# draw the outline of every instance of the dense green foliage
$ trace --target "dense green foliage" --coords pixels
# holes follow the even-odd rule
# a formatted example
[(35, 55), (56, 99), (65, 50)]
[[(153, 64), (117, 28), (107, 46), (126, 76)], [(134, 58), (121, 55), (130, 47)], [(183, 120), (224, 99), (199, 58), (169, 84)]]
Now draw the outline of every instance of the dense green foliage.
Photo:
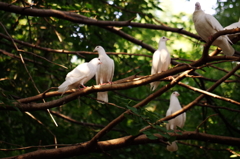
[[(57, 87), (64, 81), (66, 74), (80, 63), (87, 62), (99, 55), (95, 54), (80, 54), (76, 51), (85, 51), (92, 52), (96, 45), (102, 45), (107, 52), (121, 52), (148, 55), (150, 56), (137, 56), (121, 54), (117, 55), (109, 55), (115, 60), (115, 72), (113, 81), (125, 78), (135, 74), (143, 76), (150, 74), (152, 52), (139, 46), (99, 25), (80, 24), (59, 18), (53, 17), (28, 16), (0, 10), (1, 20), (4, 27), (0, 26), (1, 33), (12, 38), (38, 46), (58, 50), (62, 49), (75, 52), (73, 54), (69, 54), (38, 49), (17, 43), (17, 47), (23, 51), (17, 50), (11, 41), (1, 36), (0, 43), (0, 49), (24, 59), (25, 64), (18, 58), (8, 56), (1, 51), (0, 65), (2, 69), (0, 75), (0, 102), (12, 106), (17, 99), (34, 96), (52, 87)], [(177, 90), (180, 94), (179, 99), (183, 107), (194, 100), (201, 94), (179, 85), (175, 86), (150, 102), (142, 108), (138, 110), (131, 107), (148, 97), (152, 93), (148, 85), (122, 90), (109, 91), (109, 102), (115, 104), (100, 104), (96, 102), (96, 92), (79, 98), (65, 104), (50, 109), (69, 117), (79, 122), (105, 126), (125, 111), (113, 105), (132, 110), (133, 114), (128, 114), (125, 119), (99, 140), (107, 140), (137, 134), (140, 129), (164, 117), (169, 104), (169, 98), (172, 91)], [(50, 145), (54, 144), (54, 136), (56, 136), (58, 144), (74, 144), (88, 141), (104, 127), (91, 126), (70, 122), (58, 116), (53, 115), (59, 126), (56, 127), (46, 111), (34, 111), (30, 112), (37, 120), (15, 107), (16, 111), (0, 109), (0, 157), (8, 157), (34, 151), (39, 148), (11, 151), (6, 151), (2, 149), (12, 149), (21, 147), (32, 146)], [(118, 0), (113, 1), (95, 0), (82, 1), (72, 0), (50, 0), (46, 1), (40, 0), (34, 2), (33, 8), (44, 9), (51, 9), (74, 12), (87, 17), (105, 21), (126, 21), (136, 17), (132, 22), (160, 25), (164, 20), (158, 16), (156, 11), (164, 13), (160, 1), (142, 0), (135, 1), (131, 0), (124, 1)], [(178, 144), (179, 150), (173, 153), (167, 152), (165, 144), (147, 144), (130, 146), (106, 152), (86, 154), (80, 157), (91, 158), (127, 158), (131, 159), (148, 158), (206, 158), (229, 158), (232, 154), (229, 149), (238, 152), (240, 148), (229, 145), (209, 143), (207, 141), (187, 140)], [(187, 119), (183, 130), (188, 131), (194, 131), (201, 124), (199, 131), (210, 134), (240, 138), (239, 117), (239, 112), (199, 106), (197, 105), (187, 112)], [(176, 62), (185, 63), (190, 63), (181, 59), (190, 60), (198, 60), (201, 56), (203, 45), (195, 39), (181, 34), (168, 31), (128, 26), (129, 27), (116, 27), (125, 33), (157, 49), (158, 41), (161, 36), (166, 36), (172, 40), (167, 42), (167, 46), (173, 58), (181, 58)], [(212, 86), (216, 81), (223, 77), (227, 73), (215, 67), (230, 71), (235, 67), (237, 63), (223, 62), (210, 67), (206, 67), (195, 71), (207, 79), (212, 79), (214, 81), (188, 77), (180, 82), (201, 89), (206, 89)], [(218, 2), (217, 19), (225, 26), (237, 21), (239, 17), (239, 2)], [(238, 101), (240, 95), (239, 70), (236, 76), (232, 76), (227, 80), (236, 80), (237, 82), (222, 83), (212, 93)], [(196, 34), (191, 19), (191, 15), (182, 14), (173, 16), (176, 20), (165, 23), (165, 25), (174, 28), (180, 28)], [(226, 107), (239, 110), (239, 106), (228, 102), (210, 97), (205, 97), (200, 104)], [(164, 123), (154, 129), (144, 133), (153, 138), (152, 133), (158, 133), (173, 141), (165, 132)], [(23, 1), (17, 1), (12, 4), (23, 7), (30, 7), (28, 3)], [(61, 98), (60, 96), (45, 98), (46, 102)], [(159, 87), (164, 87), (170, 81), (162, 81)], [(96, 84), (93, 78), (86, 85), (90, 86)], [(181, 17), (187, 17), (188, 21), (182, 21)], [(44, 101), (40, 100), (35, 102), (41, 103)], [(10, 4), (12, 0), (5, 1)], [(233, 48), (238, 48), (236, 43)], [(212, 52), (217, 47), (212, 47)], [(73, 156), (69, 158), (80, 158)], [(214, 114), (218, 115), (208, 117)]]

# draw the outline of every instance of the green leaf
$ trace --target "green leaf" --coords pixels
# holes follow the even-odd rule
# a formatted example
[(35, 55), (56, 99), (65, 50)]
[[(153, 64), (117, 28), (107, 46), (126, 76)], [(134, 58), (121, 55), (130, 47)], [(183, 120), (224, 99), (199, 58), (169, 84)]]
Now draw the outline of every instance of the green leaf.
[(154, 134), (148, 131), (145, 131), (143, 132), (149, 139), (154, 140), (159, 138), (155, 136), (154, 135)]
[(168, 133), (164, 133), (160, 132), (158, 133), (164, 137), (164, 138), (169, 139), (171, 137)]
[(137, 108), (128, 106), (126, 107), (129, 109), (134, 113), (139, 115), (138, 110)]

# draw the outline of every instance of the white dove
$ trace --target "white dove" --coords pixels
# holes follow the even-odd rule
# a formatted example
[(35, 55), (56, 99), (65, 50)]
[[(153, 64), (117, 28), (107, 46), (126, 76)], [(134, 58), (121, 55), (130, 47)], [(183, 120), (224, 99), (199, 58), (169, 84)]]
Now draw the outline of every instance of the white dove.
[[(176, 130), (178, 126), (179, 127), (182, 128), (184, 126), (186, 119), (186, 114), (185, 112), (172, 119), (168, 121), (167, 126), (166, 124), (166, 129), (169, 130)], [(175, 91), (171, 94), (170, 99), (170, 105), (167, 111), (166, 116), (168, 116), (172, 114), (181, 109), (182, 109), (179, 101), (177, 97), (178, 95), (179, 97), (179, 93), (176, 91)], [(177, 151), (178, 149), (178, 145), (177, 147), (176, 141), (173, 141), (172, 143), (167, 146), (167, 150), (170, 151)]]
[(228, 29), (240, 28), (240, 21), (238, 22), (232, 23), (232, 24), (224, 28), (225, 30)]
[[(96, 76), (96, 83), (98, 84), (111, 83), (114, 75), (114, 62), (106, 53), (103, 47), (99, 46), (96, 46), (94, 50), (98, 52), (99, 56), (98, 58), (101, 60), (102, 64), (97, 69)], [(108, 102), (108, 92), (106, 91), (104, 92), (98, 92), (97, 95), (97, 99), (106, 102)], [(97, 101), (100, 103), (104, 104), (105, 103), (101, 102)]]
[[(151, 75), (158, 73), (160, 73), (167, 70), (170, 64), (171, 59), (169, 51), (167, 49), (166, 45), (166, 41), (169, 40), (169, 39), (165, 37), (161, 37), (159, 41), (159, 45), (157, 50), (154, 53), (152, 58), (152, 62)], [(150, 83), (151, 90), (154, 91), (158, 86), (160, 82), (159, 81), (155, 81), (155, 82)]]
[[(227, 26), (227, 27), (224, 28), (224, 30), (228, 30), (236, 28), (240, 28), (240, 22), (234, 22), (236, 23), (232, 23), (232, 24)], [(237, 33), (233, 34), (229, 34), (228, 37), (231, 38), (237, 37), (240, 33)]]
[(83, 85), (88, 82), (96, 73), (98, 65), (101, 64), (100, 60), (99, 58), (95, 58), (93, 59), (87, 63), (88, 62), (79, 65), (66, 75), (65, 82), (63, 82), (58, 88), (58, 92), (63, 92), (63, 93), (68, 90), (76, 88), (80, 86), (86, 87)]
[[(195, 10), (193, 14), (193, 20), (195, 28), (200, 37), (207, 42), (212, 35), (219, 31), (224, 30), (222, 26), (212, 15), (206, 14), (204, 12), (201, 8), (200, 3), (198, 2), (196, 2), (195, 6)], [(231, 45), (230, 43), (231, 43), (230, 39), (226, 36), (228, 35), (224, 35), (219, 37), (213, 42), (213, 45), (220, 47), (225, 55), (230, 56), (234, 54), (234, 49)]]

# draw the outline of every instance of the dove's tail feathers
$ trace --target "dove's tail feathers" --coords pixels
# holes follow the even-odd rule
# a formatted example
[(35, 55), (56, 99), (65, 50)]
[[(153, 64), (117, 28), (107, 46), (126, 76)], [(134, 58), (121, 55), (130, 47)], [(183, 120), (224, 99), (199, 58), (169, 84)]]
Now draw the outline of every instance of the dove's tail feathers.
[(69, 84), (70, 86), (70, 82), (68, 81), (66, 81), (62, 83), (58, 88), (58, 92), (63, 92), (63, 93), (67, 91), (68, 89)]
[(171, 144), (169, 143), (168, 147), (167, 145), (167, 150), (170, 151), (177, 151), (178, 149), (178, 145), (177, 147), (176, 141), (172, 142)]
[[(108, 92), (107, 91), (105, 92), (98, 92), (97, 95), (97, 99), (105, 102), (108, 102)], [(105, 104), (105, 103), (98, 101), (99, 103), (104, 104)]]
[(232, 48), (231, 44), (229, 44), (228, 40), (224, 47), (221, 48), (224, 54), (224, 55), (228, 56), (232, 56), (233, 55), (235, 51), (233, 47)]
[(234, 54), (235, 50), (234, 49), (229, 42), (227, 38), (221, 38), (223, 39), (217, 42), (217, 46), (221, 48), (224, 54), (224, 55), (228, 56), (232, 56)]
[(160, 83), (161, 82), (156, 81), (158, 82), (154, 82), (150, 83), (150, 89), (153, 91), (157, 88)]

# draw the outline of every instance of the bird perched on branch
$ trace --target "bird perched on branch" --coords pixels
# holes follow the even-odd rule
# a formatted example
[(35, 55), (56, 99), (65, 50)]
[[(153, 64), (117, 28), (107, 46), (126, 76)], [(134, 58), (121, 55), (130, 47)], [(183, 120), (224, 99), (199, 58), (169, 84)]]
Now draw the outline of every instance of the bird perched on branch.
[[(233, 29), (240, 28), (240, 21), (238, 22), (232, 23), (232, 24), (225, 27), (224, 30), (228, 30)], [(227, 36), (231, 39), (236, 37), (240, 35), (240, 33), (236, 33), (234, 34), (230, 34)]]
[[(195, 28), (198, 34), (201, 38), (207, 42), (211, 39), (212, 35), (213, 35), (219, 31), (224, 30), (222, 26), (212, 15), (206, 14), (204, 12), (201, 8), (201, 6), (199, 2), (196, 2), (195, 6), (195, 10), (193, 14), (193, 20)], [(219, 37), (212, 43), (212, 44), (221, 48), (224, 54), (225, 55), (229, 56), (233, 55), (235, 51), (233, 47), (232, 47), (230, 43), (232, 43), (228, 37), (227, 35), (223, 35)]]
[(66, 75), (65, 82), (63, 82), (58, 88), (58, 92), (63, 92), (63, 93), (68, 90), (76, 88), (80, 86), (86, 87), (83, 85), (88, 82), (96, 73), (97, 69), (101, 63), (100, 59), (99, 58), (95, 58), (88, 62), (84, 63), (79, 65)]
[[(96, 46), (94, 50), (98, 52), (99, 56), (98, 58), (101, 60), (102, 64), (97, 69), (96, 76), (96, 83), (99, 84), (111, 83), (114, 75), (114, 62), (106, 53), (103, 47), (101, 46)], [(97, 95), (97, 99), (99, 100), (101, 100), (97, 102), (104, 104), (103, 102), (99, 102), (101, 101), (108, 102), (108, 92), (106, 91), (104, 92), (98, 92)]]
[[(167, 49), (166, 45), (166, 41), (169, 40), (169, 39), (165, 37), (161, 37), (159, 41), (159, 45), (157, 50), (154, 53), (152, 58), (152, 62), (151, 75), (155, 74), (160, 73), (167, 70), (170, 64), (171, 59), (169, 51)], [(151, 90), (154, 91), (158, 86), (160, 82), (159, 81), (155, 81), (155, 82), (150, 83)]]
[[(177, 127), (182, 128), (184, 126), (186, 119), (186, 114), (185, 112), (168, 121), (167, 126), (166, 124), (166, 129), (169, 130), (177, 130)], [(180, 103), (178, 99), (179, 93), (176, 91), (175, 91), (171, 94), (170, 99), (170, 104), (166, 114), (166, 116), (168, 116), (182, 109)], [(168, 151), (177, 151), (178, 149), (178, 145), (177, 147), (176, 141), (174, 141), (168, 145), (167, 148)]]

